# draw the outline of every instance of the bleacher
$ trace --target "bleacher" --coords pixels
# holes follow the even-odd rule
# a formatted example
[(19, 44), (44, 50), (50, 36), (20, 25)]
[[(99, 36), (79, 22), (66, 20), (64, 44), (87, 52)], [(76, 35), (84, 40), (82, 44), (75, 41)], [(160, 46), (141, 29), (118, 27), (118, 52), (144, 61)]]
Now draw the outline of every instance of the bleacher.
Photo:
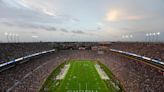
[(42, 54), (48, 53), (49, 52), (54, 51), (53, 45), (50, 43), (0, 43), (0, 67), (2, 67), (9, 64), (19, 61), (21, 61), (21, 60), (36, 56)]

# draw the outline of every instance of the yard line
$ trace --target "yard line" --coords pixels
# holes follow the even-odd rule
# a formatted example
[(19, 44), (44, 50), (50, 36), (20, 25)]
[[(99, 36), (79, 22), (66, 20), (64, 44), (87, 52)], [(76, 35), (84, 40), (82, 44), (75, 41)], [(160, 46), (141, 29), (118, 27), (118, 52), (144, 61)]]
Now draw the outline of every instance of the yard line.
[(80, 84), (79, 82), (79, 86), (78, 84), (79, 88), (78, 87), (79, 92), (80, 92)]
[(87, 82), (86, 84), (86, 92), (87, 90)]

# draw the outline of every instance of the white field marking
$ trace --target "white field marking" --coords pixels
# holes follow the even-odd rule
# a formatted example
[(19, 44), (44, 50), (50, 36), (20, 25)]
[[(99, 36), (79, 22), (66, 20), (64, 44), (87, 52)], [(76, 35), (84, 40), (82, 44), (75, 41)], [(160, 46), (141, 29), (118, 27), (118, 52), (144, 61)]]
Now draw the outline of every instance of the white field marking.
[(98, 90), (84, 90), (86, 89), (82, 90), (84, 89), (80, 90), (76, 89), (78, 90), (75, 89), (73, 90), (68, 90), (65, 92), (98, 92)]
[(54, 85), (58, 86), (59, 84), (59, 82), (58, 82)]
[(68, 64), (63, 67), (65, 68), (62, 68), (60, 73), (58, 73), (60, 74), (56, 76), (57, 81), (58, 80), (60, 80), (64, 79), (64, 78), (68, 71), (70, 66), (70, 64)]
[(81, 90), (80, 86), (81, 87), (79, 82), (79, 91), (80, 90)]
[(111, 83), (117, 90), (121, 90), (120, 89), (116, 84), (111, 81)]
[(65, 92), (98, 92), (98, 90), (99, 89), (101, 88), (99, 86), (98, 88), (98, 89), (94, 89), (95, 90), (91, 89), (88, 89), (88, 86), (86, 82), (85, 89), (81, 89), (81, 84), (79, 82), (78, 89), (71, 90), (67, 88), (64, 89), (68, 90)]
[(101, 67), (97, 64), (95, 64), (95, 67), (98, 72), (99, 76), (100, 74), (101, 79), (108, 80), (110, 79), (106, 73), (105, 73), (103, 69), (101, 69)]
[(87, 82), (86, 84), (86, 91), (87, 89)]

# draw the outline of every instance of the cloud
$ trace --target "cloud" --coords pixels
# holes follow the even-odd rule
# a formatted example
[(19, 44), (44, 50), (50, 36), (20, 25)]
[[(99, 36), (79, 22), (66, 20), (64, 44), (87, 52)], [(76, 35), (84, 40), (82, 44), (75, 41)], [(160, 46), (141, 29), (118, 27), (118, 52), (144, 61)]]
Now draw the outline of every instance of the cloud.
[(72, 33), (77, 34), (84, 34), (86, 33), (80, 30), (73, 30)]
[(107, 21), (115, 21), (128, 20), (139, 20), (144, 18), (144, 16), (138, 15), (129, 14), (131, 13), (124, 10), (118, 9), (113, 9), (108, 12), (107, 13), (105, 19)]
[(56, 27), (50, 26), (41, 25), (37, 24), (25, 23), (20, 23), (16, 21), (14, 22), (9, 20), (5, 20), (5, 21), (0, 20), (0, 24), (2, 24), (10, 27), (13, 26), (24, 28), (28, 28), (39, 29), (43, 29), (49, 31), (56, 31), (57, 30)]
[(118, 10), (111, 10), (107, 13), (106, 18), (106, 20), (109, 21), (116, 21), (120, 20), (120, 19), (122, 15), (120, 11)]
[[(42, 34), (41, 38), (50, 40), (49, 35), (55, 35), (53, 39), (61, 40), (61, 34), (65, 35), (66, 40), (69, 40), (66, 36), (70, 37), (71, 34), (76, 35), (76, 39), (84, 39), (88, 40), (87, 37), (93, 38), (91, 37), (97, 36), (96, 41), (97, 40), (102, 38), (110, 40), (111, 39), (118, 39), (115, 36), (121, 37), (120, 34), (137, 32), (141, 31), (145, 32), (154, 31), (163, 31), (164, 17), (164, 12), (161, 11), (164, 9), (164, 3), (159, 0), (151, 0), (148, 2), (140, 0), (116, 0), (111, 2), (111, 0), (96, 0), (94, 4), (93, 1), (85, 1), (80, 2), (76, 0), (70, 0), (72, 1), (66, 0), (0, 0), (0, 19), (1, 33), (7, 31), (11, 31), (22, 32), (22, 34), (25, 32), (32, 35), (31, 31), (38, 32), (39, 35)], [(49, 31), (58, 31), (54, 33), (56, 34), (52, 34), (52, 32), (47, 32)], [(95, 6), (99, 3), (100, 7)], [(40, 32), (42, 29), (47, 31), (44, 31)], [(97, 35), (102, 35), (100, 37)], [(85, 2), (85, 7), (84, 5)]]
[(75, 22), (80, 21), (72, 16), (59, 14), (57, 15), (52, 11), (42, 7), (43, 8), (36, 8), (31, 7), (26, 3), (22, 2), (25, 0), (22, 1), (18, 0), (1, 0), (0, 5), (0, 11), (4, 13), (0, 13), (0, 23), (9, 26), (14, 26), (30, 28), (43, 29), (49, 31), (56, 31), (56, 27), (52, 26), (62, 24), (73, 21)]
[(96, 23), (97, 25), (102, 27), (103, 25), (104, 27), (104, 24), (100, 22)]
[(52, 27), (44, 26), (46, 27), (43, 26), (39, 28), (41, 28), (49, 31), (56, 31), (58, 29), (56, 27)]
[(43, 13), (44, 13), (50, 16), (57, 16), (55, 13), (51, 12), (46, 9), (43, 9)]
[(131, 16), (127, 16), (127, 19), (130, 20), (139, 20), (145, 18), (143, 16), (139, 16), (135, 15), (133, 16), (132, 14)]
[(97, 30), (102, 30), (104, 26), (104, 24), (100, 22), (96, 23), (97, 25)]
[(32, 34), (37, 35), (39, 33), (37, 32), (31, 32)]
[(64, 32), (68, 32), (68, 30), (63, 28), (61, 28), (60, 31)]

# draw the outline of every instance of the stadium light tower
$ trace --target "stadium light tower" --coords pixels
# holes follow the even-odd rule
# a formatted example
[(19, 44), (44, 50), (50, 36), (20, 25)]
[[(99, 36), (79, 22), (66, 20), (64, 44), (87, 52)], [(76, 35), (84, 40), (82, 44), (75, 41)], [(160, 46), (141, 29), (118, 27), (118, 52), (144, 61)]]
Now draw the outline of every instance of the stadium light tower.
[(129, 35), (122, 35), (122, 39), (125, 39), (125, 41), (132, 41), (133, 35), (131, 34)]
[(15, 43), (17, 43), (17, 40), (18, 34), (15, 34)]
[(9, 43), (9, 40), (8, 35), (9, 35), (6, 31), (4, 34), (6, 37), (7, 42)]
[(11, 33), (12, 42), (14, 43), (15, 42), (14, 39), (15, 34), (13, 33)]
[(123, 40), (125, 37), (123, 34), (122, 36)]
[(12, 42), (12, 33), (10, 33), (8, 34), (9, 38), (9, 42)]
[(149, 33), (150, 43), (152, 40), (152, 33)]
[(12, 33), (13, 42), (15, 42), (15, 38), (16, 34)]
[(155, 42), (156, 35), (155, 31), (153, 34), (152, 32), (153, 42)]
[(122, 35), (122, 39), (125, 39), (125, 41), (130, 41), (128, 40), (134, 36), (131, 35)]
[(130, 38), (133, 38), (133, 35), (130, 35)]
[(150, 41), (150, 37), (149, 33), (146, 33), (146, 39), (145, 39), (148, 43)]
[(130, 40), (132, 41), (133, 35), (129, 35)]
[(122, 35), (121, 38), (123, 38), (119, 41), (124, 41), (125, 37), (126, 39), (125, 35)]
[(37, 40), (39, 36), (35, 35), (32, 35), (33, 41), (33, 42), (37, 42)]
[(16, 39), (19, 44), (19, 34), (16, 34), (17, 39), (16, 37)]
[(160, 33), (161, 32), (157, 32), (156, 35), (156, 41), (158, 41)]
[(157, 35), (160, 35), (160, 32), (157, 32)]
[(129, 36), (127, 35), (124, 37), (129, 38)]

